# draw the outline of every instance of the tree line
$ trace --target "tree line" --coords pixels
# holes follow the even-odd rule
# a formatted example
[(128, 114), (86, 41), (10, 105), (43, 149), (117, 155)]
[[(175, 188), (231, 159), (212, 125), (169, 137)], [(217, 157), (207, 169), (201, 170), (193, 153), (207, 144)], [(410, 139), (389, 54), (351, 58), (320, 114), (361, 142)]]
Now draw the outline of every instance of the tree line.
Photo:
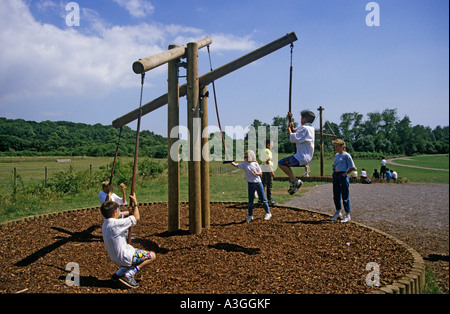
[[(19, 119), (12, 119), (0, 118), (0, 155), (5, 156), (33, 156), (37, 155), (78, 156), (114, 156), (119, 139), (120, 130), (113, 127), (99, 124), (93, 125), (63, 121), (54, 122), (50, 121), (36, 122)], [(150, 131), (145, 130), (140, 132), (140, 148), (139, 155), (157, 158), (165, 158), (167, 155), (167, 139)], [(125, 125), (122, 129), (118, 154), (121, 156), (134, 156), (136, 139), (136, 132)]]
[[(417, 154), (449, 154), (449, 126), (438, 126), (433, 129), (427, 126), (419, 125), (413, 126), (408, 116), (406, 116), (401, 119), (397, 116), (397, 109), (385, 109), (385, 111), (368, 113), (365, 121), (363, 115), (357, 112), (345, 113), (341, 115), (339, 124), (333, 122), (325, 121), (323, 127), (323, 132), (342, 139), (346, 142), (348, 151), (352, 153), (356, 153), (360, 156), (379, 156), (380, 154), (389, 155), (405, 155), (409, 156)], [(288, 131), (288, 121), (287, 117), (278, 116), (273, 118), (272, 124), (264, 123), (258, 120), (254, 120), (252, 126), (256, 129), (261, 126), (266, 126), (268, 132), (270, 126), (278, 126), (278, 153), (293, 153), (294, 146), (289, 142)], [(332, 144), (332, 137), (324, 137), (324, 152), (330, 154), (334, 154), (334, 148)], [(320, 151), (320, 142), (317, 134), (319, 130), (316, 129), (316, 136), (315, 147), (316, 151)], [(298, 126), (298, 122), (294, 121), (294, 125)]]
[[(433, 129), (427, 126), (419, 125), (413, 126), (408, 116), (399, 119), (396, 109), (387, 109), (382, 112), (368, 113), (365, 121), (363, 115), (357, 112), (345, 113), (341, 115), (339, 124), (325, 120), (323, 133), (332, 134), (346, 141), (348, 151), (354, 153), (369, 154), (400, 155), (429, 154), (442, 154), (449, 153), (449, 126), (438, 126)], [(99, 124), (92, 125), (62, 121), (54, 122), (50, 121), (36, 122), (19, 119), (8, 119), (0, 117), (0, 156), (26, 156), (43, 155), (74, 156), (114, 156), (119, 137), (119, 129)], [(140, 142), (139, 155), (154, 158), (166, 158), (168, 153), (167, 144), (167, 138), (149, 131), (145, 130), (140, 132)], [(254, 120), (251, 126), (256, 130), (262, 126), (267, 128), (267, 135), (270, 131), (270, 126), (275, 126), (278, 132), (278, 153), (293, 153), (295, 147), (289, 142), (287, 117), (275, 116), (270, 124)], [(136, 131), (124, 125), (121, 135), (119, 149), (119, 156), (134, 156), (136, 136)], [(334, 150), (330, 138), (326, 136), (324, 144), (325, 153), (333, 154)], [(316, 136), (316, 151), (320, 151), (320, 143)], [(211, 140), (219, 137), (211, 135)]]

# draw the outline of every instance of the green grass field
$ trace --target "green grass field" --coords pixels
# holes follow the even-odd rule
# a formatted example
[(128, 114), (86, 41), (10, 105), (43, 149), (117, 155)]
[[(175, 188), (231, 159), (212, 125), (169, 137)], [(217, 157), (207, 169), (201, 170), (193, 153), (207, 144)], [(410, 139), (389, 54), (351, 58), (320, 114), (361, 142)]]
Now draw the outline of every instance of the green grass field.
[[(87, 187), (76, 194), (61, 194), (47, 189), (43, 183), (45, 178), (45, 166), (48, 171), (48, 179), (51, 180), (58, 172), (67, 171), (70, 167), (75, 172), (91, 171), (93, 177), (99, 169), (111, 163), (114, 158), (98, 157), (71, 157), (69, 162), (57, 162), (58, 159), (69, 159), (68, 157), (0, 157), (0, 222), (31, 215), (77, 208), (99, 206), (98, 193), (101, 188), (101, 181), (90, 177), (91, 181), (98, 182), (98, 186)], [(220, 162), (210, 162), (210, 201), (247, 201), (247, 185), (243, 173), (230, 165), (224, 165)], [(449, 183), (449, 171), (429, 170), (406, 167), (412, 165), (443, 169), (449, 169), (449, 155), (433, 155), (411, 157), (407, 160), (395, 160), (405, 166), (387, 166), (395, 169), (401, 177), (406, 177), (409, 182), (420, 182)], [(167, 170), (154, 178), (136, 180), (136, 193), (140, 202), (154, 202), (167, 201)], [(290, 196), (287, 192), (288, 186), (287, 182), (279, 181), (274, 181), (273, 198), (279, 203), (283, 203), (306, 192), (308, 188), (320, 183), (312, 182), (305, 182), (298, 195)], [(374, 169), (380, 169), (380, 160), (366, 159), (356, 159), (355, 163), (359, 171), (364, 167), (371, 177)], [(183, 162), (181, 169), (181, 201), (188, 201), (188, 190), (187, 163)], [(320, 176), (320, 161), (316, 159), (310, 163), (312, 176)], [(324, 162), (324, 175), (331, 175), (333, 160), (327, 158)], [(17, 187), (14, 189), (14, 167), (17, 174)], [(281, 169), (276, 169), (275, 176), (285, 176)], [(120, 158), (123, 163), (132, 162), (132, 158)], [(299, 168), (294, 170), (299, 176), (303, 174), (303, 168)], [(162, 164), (166, 164), (166, 160), (157, 160)]]

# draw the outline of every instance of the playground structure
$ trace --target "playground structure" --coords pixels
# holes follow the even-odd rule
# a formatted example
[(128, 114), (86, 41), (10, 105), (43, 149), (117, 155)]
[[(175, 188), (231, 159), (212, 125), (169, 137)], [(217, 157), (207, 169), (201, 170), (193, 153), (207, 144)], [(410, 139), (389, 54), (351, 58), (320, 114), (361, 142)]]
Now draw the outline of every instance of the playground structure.
[[(223, 66), (209, 72), (199, 77), (198, 62), (198, 50), (211, 44), (213, 39), (207, 37), (180, 47), (170, 44), (168, 51), (136, 61), (133, 65), (133, 71), (137, 74), (141, 74), (143, 83), (145, 72), (162, 65), (168, 62), (168, 93), (163, 95), (117, 119), (113, 121), (113, 126), (119, 128), (133, 121), (138, 120), (138, 135), (141, 117), (167, 104), (168, 108), (168, 152), (179, 139), (178, 131), (175, 135), (171, 131), (179, 127), (179, 98), (187, 95), (187, 108), (190, 154), (188, 163), (189, 191), (189, 233), (194, 234), (200, 234), (203, 228), (210, 229), (209, 162), (202, 157), (202, 148), (207, 150), (208, 140), (200, 135), (207, 131), (208, 119), (207, 86), (222, 77), (259, 59), (295, 42), (298, 39), (294, 31)], [(180, 228), (180, 175), (179, 160), (174, 160), (168, 153), (168, 232), (177, 232)], [(187, 83), (179, 86), (179, 67), (186, 67)], [(135, 167), (138, 148), (139, 138), (137, 134), (135, 158)], [(199, 121), (202, 126), (193, 125)], [(134, 184), (132, 184), (132, 194), (134, 191)], [(186, 62), (181, 62), (181, 59), (186, 59)]]

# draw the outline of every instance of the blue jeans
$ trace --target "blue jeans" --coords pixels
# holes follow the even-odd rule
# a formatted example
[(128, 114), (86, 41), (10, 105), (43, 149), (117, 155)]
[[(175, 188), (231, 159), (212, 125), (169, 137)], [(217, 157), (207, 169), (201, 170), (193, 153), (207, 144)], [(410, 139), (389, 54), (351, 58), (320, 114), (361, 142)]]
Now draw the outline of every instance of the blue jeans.
[(351, 209), (350, 201), (349, 188), (349, 179), (348, 175), (343, 177), (344, 172), (333, 172), (333, 187), (334, 203), (337, 211), (342, 209), (341, 200), (342, 197), (342, 202), (346, 213), (350, 213)]
[(263, 201), (263, 206), (265, 210), (266, 213), (270, 213), (269, 205), (264, 192), (264, 188), (262, 183), (260, 182), (256, 183), (252, 183), (248, 182), (248, 201), (249, 199), (248, 206), (248, 214), (249, 216), (253, 216), (253, 206), (255, 195), (255, 191), (257, 192), (258, 196), (259, 199)]

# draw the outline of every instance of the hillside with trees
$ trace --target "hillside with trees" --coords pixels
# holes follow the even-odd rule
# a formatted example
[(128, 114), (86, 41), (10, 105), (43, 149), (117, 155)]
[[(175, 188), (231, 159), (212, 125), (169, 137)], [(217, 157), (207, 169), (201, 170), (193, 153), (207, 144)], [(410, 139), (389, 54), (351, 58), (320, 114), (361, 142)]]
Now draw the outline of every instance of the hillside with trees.
[[(106, 126), (99, 124), (92, 125), (62, 121), (55, 122), (47, 121), (39, 122), (27, 121), (20, 119), (13, 120), (4, 118), (0, 118), (0, 154), (4, 156), (27, 156), (42, 155), (73, 156), (114, 156), (119, 136), (119, 130), (111, 126)], [(158, 158), (163, 158), (167, 156), (167, 139), (161, 136), (148, 131), (142, 131), (140, 134), (140, 155)], [(129, 127), (125, 126), (122, 131), (119, 150), (119, 156), (133, 156), (135, 150), (136, 132)]]
[[(359, 152), (361, 156), (373, 154), (396, 155), (437, 154), (444, 154), (449, 153), (449, 126), (437, 126), (434, 130), (427, 126), (419, 125), (413, 126), (408, 116), (401, 119), (397, 116), (397, 109), (387, 109), (380, 113), (376, 112), (366, 114), (367, 118), (365, 121), (363, 115), (356, 112), (342, 114), (340, 118), (340, 124), (324, 121), (324, 133), (336, 135), (336, 137), (345, 140), (347, 144), (347, 150), (352, 153)], [(264, 123), (256, 119), (251, 125), (256, 129), (260, 126), (267, 126), (266, 132), (269, 132), (269, 126), (278, 126), (278, 153), (291, 153), (293, 150), (293, 146), (289, 141), (287, 134), (288, 119), (284, 117), (276, 116), (271, 124)], [(325, 138), (324, 145), (324, 152), (334, 155), (334, 149), (331, 143), (332, 138)], [(316, 151), (320, 150), (320, 143), (316, 135)]]
[[(365, 121), (363, 115), (356, 112), (342, 114), (340, 118), (340, 124), (324, 121), (324, 132), (346, 140), (348, 151), (352, 153), (360, 152), (361, 156), (373, 154), (397, 155), (432, 154), (444, 154), (449, 153), (449, 126), (438, 126), (432, 130), (429, 126), (417, 125), (413, 126), (408, 116), (401, 119), (397, 117), (396, 109), (387, 109), (382, 112), (368, 113)], [(99, 124), (92, 125), (62, 121), (55, 122), (47, 121), (39, 122), (27, 121), (20, 119), (8, 119), (0, 117), (0, 156), (33, 156), (38, 155), (79, 156), (114, 156), (119, 134), (119, 130), (111, 126), (106, 126)], [(145, 130), (140, 132), (140, 144), (139, 155), (157, 158), (167, 158), (167, 138)], [(269, 135), (270, 126), (275, 126), (278, 132), (278, 153), (293, 153), (294, 147), (289, 141), (287, 129), (288, 121), (286, 117), (277, 116), (273, 118), (271, 125), (254, 119), (252, 125), (257, 131), (259, 127), (266, 127), (266, 134)], [(119, 151), (119, 156), (133, 156), (135, 149), (136, 132), (127, 126), (123, 127)], [(325, 153), (335, 154), (329, 137), (325, 139)], [(210, 137), (212, 145), (221, 145), (220, 135), (215, 134)], [(240, 140), (234, 142), (234, 147), (241, 145), (247, 146), (247, 137), (242, 144)], [(316, 151), (320, 149), (318, 137), (316, 143)], [(227, 148), (229, 152), (233, 151), (232, 147)]]

